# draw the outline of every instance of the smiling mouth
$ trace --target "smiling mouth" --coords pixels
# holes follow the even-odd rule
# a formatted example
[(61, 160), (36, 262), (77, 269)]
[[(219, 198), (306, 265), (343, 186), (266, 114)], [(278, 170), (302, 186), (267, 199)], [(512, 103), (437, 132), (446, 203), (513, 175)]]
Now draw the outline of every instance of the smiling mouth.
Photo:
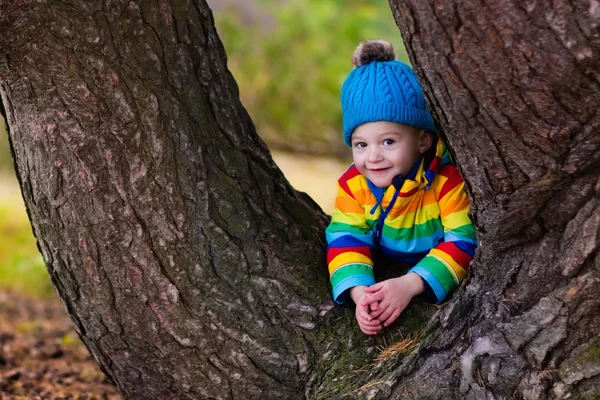
[(370, 169), (370, 171), (375, 172), (383, 172), (388, 170), (390, 168), (388, 167), (389, 168), (384, 168)]

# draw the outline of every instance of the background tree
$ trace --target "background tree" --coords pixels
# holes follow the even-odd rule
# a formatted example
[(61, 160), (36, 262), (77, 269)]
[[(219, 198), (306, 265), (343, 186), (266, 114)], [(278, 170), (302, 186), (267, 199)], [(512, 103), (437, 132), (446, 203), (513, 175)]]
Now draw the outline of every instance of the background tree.
[(433, 110), (462, 170), (472, 196), (474, 221), (482, 244), (468, 283), (428, 323), (419, 343), (410, 352), (373, 363), (375, 340), (356, 333), (350, 313), (331, 306), (321, 238), (327, 219), (307, 197), (293, 190), (278, 171), (239, 101), (236, 86), (225, 66), (225, 56), (206, 3), (187, 0), (79, 2), (25, 0), (0, 4), (0, 94), (25, 202), (49, 273), (85, 344), (103, 369), (128, 398), (508, 398), (544, 399), (570, 395), (595, 396), (600, 385), (600, 360), (598, 354), (600, 242), (598, 99), (598, 9), (592, 4), (573, 2), (568, 4), (390, 1), (392, 8)]

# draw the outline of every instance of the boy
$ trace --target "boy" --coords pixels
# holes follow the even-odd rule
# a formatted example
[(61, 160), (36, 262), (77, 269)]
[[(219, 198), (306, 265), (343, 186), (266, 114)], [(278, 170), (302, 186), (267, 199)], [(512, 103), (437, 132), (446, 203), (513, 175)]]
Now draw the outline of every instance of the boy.
[[(414, 296), (424, 293), (427, 299), (440, 303), (464, 278), (476, 247), (475, 231), (468, 216), (469, 204), (459, 172), (452, 164), (443, 144), (436, 136), (434, 124), (415, 74), (409, 66), (395, 59), (395, 53), (390, 43), (382, 40), (366, 40), (359, 45), (353, 55), (354, 68), (344, 83), (341, 94), (345, 143), (352, 147), (353, 164), (338, 181), (338, 194), (332, 220), (326, 232), (328, 244), (328, 262), (334, 300), (340, 304), (353, 300), (356, 305), (356, 318), (361, 330), (366, 334), (373, 335), (396, 320)], [(376, 283), (373, 268), (375, 254), (385, 268), (395, 262), (404, 262), (413, 266), (405, 275)]]

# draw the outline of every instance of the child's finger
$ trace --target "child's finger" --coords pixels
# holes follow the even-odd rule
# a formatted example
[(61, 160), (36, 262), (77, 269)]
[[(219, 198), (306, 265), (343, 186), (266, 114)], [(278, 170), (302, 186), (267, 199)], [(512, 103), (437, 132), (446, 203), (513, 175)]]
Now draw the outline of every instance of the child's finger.
[(380, 290), (382, 286), (383, 282), (382, 282), (366, 287), (365, 286), (364, 291), (367, 293), (374, 293)]
[(373, 302), (375, 303), (370, 303), (369, 307), (372, 312), (377, 311), (379, 308), (379, 304), (381, 303), (377, 302)]
[(374, 326), (380, 326), (381, 322), (378, 320), (372, 318), (365, 312), (359, 312), (357, 316), (360, 324), (376, 327)]
[(380, 328), (375, 330), (362, 329), (361, 327), (362, 332), (368, 335), (376, 335), (380, 330)]
[(373, 294), (371, 294), (367, 296), (363, 299), (360, 302), (362, 306), (371, 306), (369, 305), (375, 302), (379, 302), (384, 299), (384, 294), (380, 291)]
[(370, 320), (369, 315), (369, 308), (368, 306), (364, 306), (361, 304), (357, 304), (356, 309), (357, 314), (359, 314), (365, 318), (365, 319)]
[(394, 307), (387, 307), (383, 312), (376, 317), (376, 320), (381, 322), (386, 321), (390, 318), (390, 317), (395, 311)]
[(382, 326), (380, 325), (373, 326), (367, 325), (363, 325), (359, 324), (360, 329), (364, 332), (367, 333), (367, 331), (369, 331), (375, 333), (382, 329)]
[(369, 318), (371, 318), (371, 319), (380, 321), (382, 320), (378, 317), (381, 315), (390, 307), (388, 306), (390, 305), (386, 304), (379, 303), (378, 308), (376, 311), (373, 311), (369, 312)]
[(369, 335), (373, 335), (378, 333), (382, 328), (380, 325), (376, 326), (371, 326), (358, 324), (362, 332)]
[(387, 318), (383, 324), (386, 327), (392, 324), (399, 316), (400, 315), (402, 310), (398, 308), (398, 309), (395, 310), (388, 319)]

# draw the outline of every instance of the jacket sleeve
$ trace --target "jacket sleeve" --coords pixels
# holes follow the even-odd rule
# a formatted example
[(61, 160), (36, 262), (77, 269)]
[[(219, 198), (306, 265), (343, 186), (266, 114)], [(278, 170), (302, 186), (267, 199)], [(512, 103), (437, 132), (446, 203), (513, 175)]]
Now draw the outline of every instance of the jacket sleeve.
[(327, 259), (334, 300), (338, 303), (346, 303), (349, 299), (347, 290), (355, 286), (362, 285), (370, 286), (375, 284), (371, 252), (373, 248), (373, 234), (367, 223), (364, 210), (354, 196), (343, 188), (338, 181), (338, 193), (335, 204), (335, 209), (332, 216), (332, 220), (326, 231), (326, 238), (328, 243), (327, 254)]
[(445, 239), (434, 248), (413, 268), (408, 272), (414, 272), (421, 276), (434, 294), (434, 300), (438, 303), (442, 302), (451, 291), (466, 278), (468, 266), (474, 255), (477, 243), (475, 230), (468, 216), (470, 203), (464, 188), (464, 182), (457, 169), (451, 166), (451, 171), (441, 186), (433, 188), (436, 192)]

